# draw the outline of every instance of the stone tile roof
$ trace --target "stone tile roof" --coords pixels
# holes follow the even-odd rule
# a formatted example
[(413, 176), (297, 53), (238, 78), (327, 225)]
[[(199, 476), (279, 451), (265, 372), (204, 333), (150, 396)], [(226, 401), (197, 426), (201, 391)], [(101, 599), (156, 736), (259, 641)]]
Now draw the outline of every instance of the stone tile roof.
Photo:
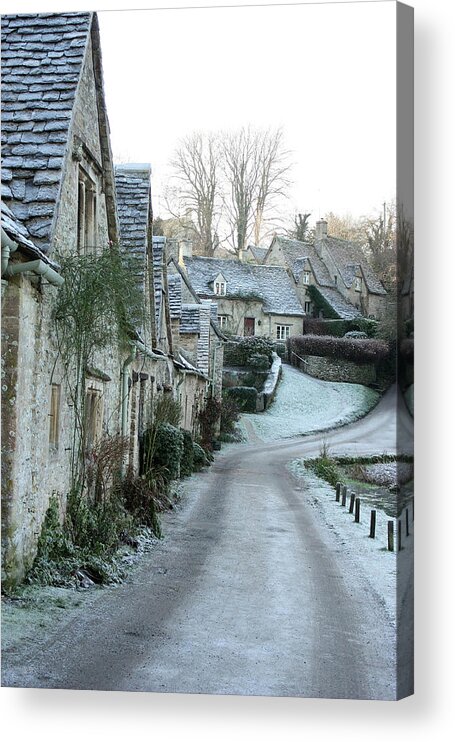
[(300, 278), (304, 258), (309, 260), (317, 282), (322, 286), (335, 286), (326, 266), (324, 264), (317, 252), (314, 245), (285, 237), (278, 236), (274, 238), (277, 241), (281, 248), (287, 264), (297, 280)]
[(48, 250), (53, 219), (57, 201), (73, 106), (89, 37), (93, 13), (65, 13), (56, 14), (46, 13), (40, 14), (6, 15), (1, 18), (2, 95), (2, 181), (5, 185), (5, 197), (16, 218), (25, 225), (30, 235), (44, 253)]
[(251, 253), (258, 263), (262, 263), (268, 251), (268, 248), (264, 248), (253, 245), (248, 245), (248, 249)]
[(258, 284), (260, 293), (263, 298), (263, 311), (266, 313), (288, 315), (303, 316), (304, 312), (292, 282), (285, 268), (265, 265), (252, 265), (251, 268)]
[(27, 255), (36, 258), (41, 259), (52, 267), (58, 270), (60, 266), (56, 262), (49, 259), (34, 243), (28, 231), (24, 225), (20, 223), (2, 199), (1, 206), (1, 227), (13, 241), (17, 243), (19, 249)]
[(182, 301), (182, 295), (181, 278), (180, 274), (168, 274), (168, 292), (170, 315), (171, 319), (177, 319), (181, 317)]
[(198, 295), (208, 298), (216, 297), (213, 288), (213, 281), (221, 273), (227, 281), (226, 298), (255, 298), (263, 303), (263, 310), (268, 313), (277, 314), (290, 314), (303, 315), (303, 310), (289, 276), (284, 268), (273, 266), (259, 266), (242, 262), (237, 260), (228, 260), (200, 257), (184, 258), (189, 279)]
[(116, 165), (114, 169), (117, 200), (117, 209), (119, 224), (121, 245), (134, 257), (135, 261), (138, 282), (145, 293), (145, 276), (148, 229), (151, 216), (151, 202), (150, 185), (151, 167), (147, 164), (127, 165)]
[(155, 300), (155, 317), (157, 332), (159, 328), (163, 309), (164, 287), (164, 261), (166, 237), (157, 236), (152, 238), (153, 270), (153, 277)]
[(328, 236), (320, 240), (316, 241), (316, 249), (320, 244), (326, 248), (334, 263), (338, 269), (347, 288), (352, 286), (357, 269), (360, 266), (364, 275), (368, 290), (372, 293), (382, 295), (387, 293), (382, 284), (367, 261), (360, 245), (354, 242)]
[(200, 304), (184, 304), (181, 306), (180, 325), (180, 333), (185, 334), (199, 334), (200, 330)]
[(344, 298), (337, 289), (334, 288), (318, 286), (317, 288), (319, 292), (341, 319), (354, 319), (362, 316), (362, 313), (353, 305)]

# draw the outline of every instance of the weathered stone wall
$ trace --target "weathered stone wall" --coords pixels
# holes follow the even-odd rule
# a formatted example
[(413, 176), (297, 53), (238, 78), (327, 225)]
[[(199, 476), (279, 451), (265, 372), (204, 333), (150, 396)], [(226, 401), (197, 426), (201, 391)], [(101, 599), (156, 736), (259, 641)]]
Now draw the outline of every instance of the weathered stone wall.
[(310, 375), (323, 380), (330, 381), (355, 383), (368, 385), (376, 382), (376, 371), (374, 365), (370, 364), (359, 365), (352, 362), (317, 356), (301, 356), (306, 363), (298, 362), (301, 369)]

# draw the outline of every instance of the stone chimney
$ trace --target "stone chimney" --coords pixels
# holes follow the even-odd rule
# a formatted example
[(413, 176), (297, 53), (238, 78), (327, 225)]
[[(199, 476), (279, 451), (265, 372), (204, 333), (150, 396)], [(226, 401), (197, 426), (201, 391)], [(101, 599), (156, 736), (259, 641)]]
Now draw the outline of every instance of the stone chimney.
[(193, 244), (191, 240), (187, 239), (183, 239), (179, 241), (178, 250), (178, 261), (179, 265), (184, 265), (184, 258), (192, 258), (193, 250)]
[(323, 239), (328, 236), (327, 235), (327, 222), (325, 219), (321, 219), (316, 222), (316, 239), (318, 240)]

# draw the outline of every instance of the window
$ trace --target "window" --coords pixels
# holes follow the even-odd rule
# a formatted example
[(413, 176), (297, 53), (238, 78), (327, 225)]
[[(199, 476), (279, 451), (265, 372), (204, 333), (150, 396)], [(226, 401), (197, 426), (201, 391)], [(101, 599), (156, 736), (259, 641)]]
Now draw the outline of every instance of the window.
[(305, 301), (304, 304), (304, 308), (305, 314), (310, 314), (311, 312), (311, 302), (309, 301)]
[(361, 291), (362, 289), (362, 281), (361, 277), (356, 276), (355, 279), (355, 290), (357, 291)]
[(49, 445), (49, 449), (54, 452), (58, 451), (59, 443), (60, 413), (60, 397), (61, 389), (60, 385), (52, 384), (51, 387), (50, 412)]
[(86, 393), (85, 404), (85, 447), (88, 452), (97, 443), (101, 435), (103, 420), (103, 401), (102, 390), (95, 388), (89, 388)]
[(215, 294), (218, 295), (225, 295), (226, 293), (226, 283), (221, 281), (217, 281), (216, 283), (215, 281)]
[(289, 338), (290, 336), (290, 332), (291, 326), (289, 325), (277, 325), (276, 332), (276, 338), (280, 340), (284, 340)]
[(228, 321), (228, 316), (226, 315), (219, 315), (218, 318), (218, 323), (220, 328), (223, 329), (227, 327)]
[(334, 275), (334, 283), (336, 287), (337, 285), (337, 275)]
[(310, 271), (304, 271), (303, 276), (303, 282), (305, 285), (309, 285), (310, 283), (310, 275), (311, 277)]
[(97, 228), (97, 193), (96, 184), (83, 169), (79, 166), (78, 189), (78, 242), (77, 240), (79, 254), (95, 249)]

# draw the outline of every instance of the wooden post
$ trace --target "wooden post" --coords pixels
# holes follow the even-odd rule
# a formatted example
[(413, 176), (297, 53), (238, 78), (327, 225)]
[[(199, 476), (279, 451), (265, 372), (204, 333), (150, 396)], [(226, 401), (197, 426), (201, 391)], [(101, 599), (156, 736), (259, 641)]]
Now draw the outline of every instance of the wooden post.
[(406, 537), (410, 536), (409, 535), (409, 512), (408, 508), (406, 508), (405, 513), (405, 519)]
[(397, 550), (400, 551), (402, 550), (402, 537), (401, 520), (398, 520), (398, 541)]
[(354, 511), (355, 495), (354, 492), (353, 494), (352, 492), (350, 496), (350, 501), (349, 512), (351, 515)]
[(355, 523), (360, 523), (360, 498), (355, 498)]
[(347, 486), (343, 486), (342, 491), (341, 505), (344, 507), (346, 504), (347, 490)]
[(394, 551), (394, 524), (393, 520), (389, 520), (388, 523), (388, 550), (390, 551)]
[(370, 530), (369, 537), (374, 539), (375, 537), (376, 523), (376, 510), (372, 509), (374, 510), (371, 510), (370, 525)]
[(336, 484), (336, 501), (339, 502), (340, 498), (341, 484), (342, 483), (338, 482)]

